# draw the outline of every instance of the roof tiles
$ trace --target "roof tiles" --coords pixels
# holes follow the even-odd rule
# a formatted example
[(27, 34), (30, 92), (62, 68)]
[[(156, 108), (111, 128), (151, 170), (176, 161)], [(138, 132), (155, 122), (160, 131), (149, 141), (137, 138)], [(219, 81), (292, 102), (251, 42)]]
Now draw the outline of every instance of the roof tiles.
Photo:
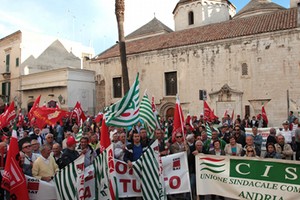
[[(156, 50), (164, 49), (195, 44), (208, 42), (226, 39), (246, 36), (277, 31), (285, 30), (295, 28), (297, 27), (297, 8), (293, 8), (287, 10), (279, 11), (268, 14), (259, 15), (255, 16), (236, 19), (195, 28), (183, 30), (151, 37), (133, 41), (126, 43), (126, 50), (128, 55)], [(101, 60), (119, 56), (119, 50), (118, 45), (114, 45), (94, 58), (93, 60)]]

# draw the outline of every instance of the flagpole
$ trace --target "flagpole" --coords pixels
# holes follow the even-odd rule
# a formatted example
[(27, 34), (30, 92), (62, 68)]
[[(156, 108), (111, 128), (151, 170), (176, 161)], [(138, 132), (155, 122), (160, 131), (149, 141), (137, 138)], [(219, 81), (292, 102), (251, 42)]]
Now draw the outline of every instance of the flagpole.
[[(182, 135), (184, 135), (184, 127), (182, 123), (182, 120), (183, 119), (181, 114), (182, 114), (181, 111), (183, 111), (181, 110), (181, 106), (179, 105), (179, 109), (178, 110), (179, 110), (180, 123), (181, 122)], [(176, 96), (177, 97), (179, 103), (181, 102), (179, 101), (179, 95), (178, 94)], [(180, 110), (179, 109), (180, 109)]]

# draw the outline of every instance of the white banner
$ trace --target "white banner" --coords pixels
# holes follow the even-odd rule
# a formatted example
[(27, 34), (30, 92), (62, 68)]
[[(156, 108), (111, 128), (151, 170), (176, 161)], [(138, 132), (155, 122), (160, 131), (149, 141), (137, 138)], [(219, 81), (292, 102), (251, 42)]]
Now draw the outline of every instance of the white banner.
[(53, 199), (57, 199), (55, 184), (53, 181), (48, 182), (42, 181), (33, 177), (27, 176), (26, 174), (26, 179), (29, 196), (30, 199), (34, 199), (38, 200), (41, 199), (48, 200)]
[[(166, 190), (166, 194), (173, 194), (189, 192), (190, 190), (190, 183), (188, 170), (187, 157), (185, 151), (180, 153), (174, 154), (162, 157), (163, 172)], [(115, 169), (116, 173), (119, 197), (134, 197), (141, 196), (141, 190), (139, 178), (135, 176), (132, 169), (128, 168), (125, 162), (119, 160), (115, 160)]]
[(203, 155), (196, 157), (196, 170), (197, 192), (198, 195), (206, 195), (213, 194), (236, 199), (253, 199), (260, 200), (264, 199), (281, 200), (292, 200), (299, 199), (300, 189), (300, 163), (291, 161), (274, 159), (264, 159), (240, 157), (216, 156)]
[[(166, 191), (167, 194), (173, 194), (189, 192), (190, 190), (190, 183), (188, 170), (187, 157), (185, 151), (180, 153), (174, 154), (162, 157), (163, 171), (165, 183)], [(136, 197), (141, 196), (141, 186), (139, 178), (134, 175), (133, 170), (128, 168), (126, 163), (122, 161), (115, 159), (115, 171), (117, 182), (119, 197)], [(55, 189), (55, 185), (53, 182), (47, 183), (49, 182), (42, 181), (32, 177), (26, 176), (28, 187), (30, 199), (36, 200), (45, 199), (57, 199)], [(84, 170), (84, 193), (80, 195), (89, 200), (93, 200), (95, 197), (95, 180), (93, 164), (88, 167)]]
[(166, 191), (167, 194), (173, 194), (190, 192), (190, 184), (189, 173), (188, 169), (187, 156), (186, 152), (181, 152), (179, 153), (173, 154), (163, 157), (162, 156), (163, 171), (165, 183)]
[[(270, 128), (258, 128), (258, 134), (260, 134), (261, 135), (263, 140), (261, 148), (261, 151), (266, 151), (266, 142), (269, 135)], [(248, 135), (253, 135), (252, 130), (252, 128), (245, 128), (245, 134)], [(277, 131), (278, 133), (278, 130)]]

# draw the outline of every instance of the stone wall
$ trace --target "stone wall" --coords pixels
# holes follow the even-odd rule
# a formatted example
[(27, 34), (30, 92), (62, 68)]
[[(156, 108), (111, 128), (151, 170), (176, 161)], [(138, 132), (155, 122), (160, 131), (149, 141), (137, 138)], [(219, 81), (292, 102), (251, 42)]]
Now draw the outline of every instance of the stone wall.
[[(203, 110), (203, 102), (199, 100), (199, 90), (203, 89), (207, 90), (208, 94), (213, 94), (217, 92), (226, 84), (234, 91), (242, 92), (241, 97), (232, 93), (231, 99), (220, 100), (217, 95), (209, 95), (208, 101), (211, 106), (219, 115), (225, 111), (216, 109), (229, 105), (236, 109), (235, 114), (245, 115), (245, 106), (250, 105), (250, 115), (257, 115), (261, 109), (261, 104), (265, 102), (265, 109), (269, 117), (269, 126), (280, 126), (282, 121), (286, 119), (287, 115), (287, 89), (289, 92), (291, 110), (298, 112), (300, 103), (300, 92), (299, 88), (300, 84), (299, 75), (300, 60), (299, 56), (300, 50), (300, 35), (298, 30), (291, 30), (274, 33), (251, 36), (182, 47), (132, 55), (128, 56), (128, 62), (130, 85), (134, 80), (137, 72), (140, 72), (140, 94), (142, 95), (147, 88), (149, 96), (155, 96), (155, 102), (159, 109), (163, 107), (166, 102), (174, 102), (175, 97), (166, 97), (165, 90), (164, 72), (177, 71), (178, 90), (184, 113), (198, 116)], [(112, 58), (104, 61), (90, 63), (88, 68), (103, 76), (105, 81), (105, 105), (115, 102), (119, 99), (112, 98), (112, 77), (121, 76), (121, 66), (119, 58)], [(244, 68), (244, 75), (242, 75), (242, 65)], [(167, 111), (160, 110), (162, 115)], [(254, 104), (249, 102), (257, 102)]]

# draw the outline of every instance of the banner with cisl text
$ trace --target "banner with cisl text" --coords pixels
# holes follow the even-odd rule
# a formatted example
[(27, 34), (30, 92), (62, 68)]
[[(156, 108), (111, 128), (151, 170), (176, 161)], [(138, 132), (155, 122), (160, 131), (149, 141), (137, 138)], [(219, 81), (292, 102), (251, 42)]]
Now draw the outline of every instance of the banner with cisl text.
[(215, 156), (201, 155), (196, 157), (196, 169), (197, 191), (197, 195), (203, 195), (214, 194), (226, 197), (237, 199), (262, 200), (291, 200), (300, 199), (300, 162), (274, 159), (265, 159), (241, 157)]

